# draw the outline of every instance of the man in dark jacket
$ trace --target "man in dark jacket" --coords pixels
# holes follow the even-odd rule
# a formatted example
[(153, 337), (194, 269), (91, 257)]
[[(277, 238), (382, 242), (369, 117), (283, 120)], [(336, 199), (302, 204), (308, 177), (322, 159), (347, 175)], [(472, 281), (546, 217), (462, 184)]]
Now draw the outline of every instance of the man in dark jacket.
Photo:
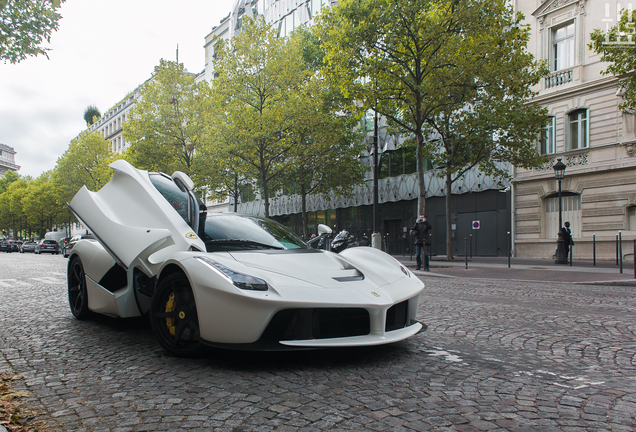
[(567, 220), (564, 225), (561, 229), (564, 242), (565, 256), (566, 260), (567, 259), (570, 252), (570, 246), (574, 244), (571, 233), (569, 220), (568, 222)]
[(415, 250), (417, 262), (416, 270), (420, 270), (422, 265), (422, 260), (421, 256), (423, 250), (424, 253), (424, 270), (429, 272), (429, 257), (427, 251), (427, 245), (430, 244), (429, 235), (429, 230), (433, 228), (422, 213), (411, 229), (411, 233), (415, 236)]

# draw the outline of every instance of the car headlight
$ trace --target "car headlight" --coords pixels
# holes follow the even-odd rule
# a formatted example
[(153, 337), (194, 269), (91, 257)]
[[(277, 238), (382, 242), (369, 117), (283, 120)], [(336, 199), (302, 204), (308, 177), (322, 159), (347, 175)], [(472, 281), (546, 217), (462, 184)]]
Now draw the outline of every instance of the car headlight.
[(252, 276), (237, 272), (207, 257), (198, 256), (194, 258), (199, 260), (240, 289), (259, 291), (268, 291), (268, 284), (264, 280)]
[(399, 266), (401, 270), (406, 276), (410, 278), (411, 277), (411, 273), (401, 262), (396, 259), (392, 257)]

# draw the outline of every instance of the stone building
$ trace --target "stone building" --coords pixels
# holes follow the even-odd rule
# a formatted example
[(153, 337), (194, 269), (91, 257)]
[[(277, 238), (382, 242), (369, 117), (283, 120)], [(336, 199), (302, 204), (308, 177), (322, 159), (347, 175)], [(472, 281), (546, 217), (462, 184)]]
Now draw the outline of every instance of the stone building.
[(548, 61), (551, 73), (541, 81), (535, 101), (547, 108), (550, 119), (538, 144), (538, 151), (550, 159), (541, 169), (531, 170), (515, 169), (515, 183), (512, 190), (514, 248), (516, 256), (550, 258), (555, 254), (559, 215), (558, 185), (552, 167), (559, 158), (567, 166), (562, 186), (562, 221), (570, 221), (575, 244), (573, 258), (592, 259), (596, 240), (597, 257), (614, 258), (616, 254), (616, 238), (620, 231), (623, 239), (633, 239), (636, 233), (636, 136), (634, 112), (619, 109), (622, 94), (618, 77), (601, 74), (608, 64), (601, 62), (601, 57), (588, 48), (593, 30), (609, 28), (616, 24), (620, 3), (613, 0), (517, 0), (514, 7), (523, 14), (533, 30), (529, 48), (536, 58)]
[(15, 150), (7, 145), (0, 143), (0, 176), (2, 176), (8, 171), (17, 171), (21, 168), (15, 162)]

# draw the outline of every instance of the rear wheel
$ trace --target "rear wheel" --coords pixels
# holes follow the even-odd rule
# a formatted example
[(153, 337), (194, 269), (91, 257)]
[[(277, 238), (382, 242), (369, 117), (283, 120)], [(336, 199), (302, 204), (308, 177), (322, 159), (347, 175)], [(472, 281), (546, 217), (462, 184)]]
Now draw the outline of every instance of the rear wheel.
[(69, 304), (72, 314), (78, 319), (86, 319), (92, 314), (88, 307), (88, 299), (86, 283), (86, 278), (82, 263), (80, 258), (76, 256), (69, 264), (67, 277), (68, 289)]
[(193, 356), (201, 353), (205, 347), (200, 340), (199, 324), (195, 299), (189, 281), (183, 273), (175, 273), (162, 280), (158, 285), (152, 300), (150, 311), (150, 317), (153, 331), (159, 343), (167, 352), (179, 356)]

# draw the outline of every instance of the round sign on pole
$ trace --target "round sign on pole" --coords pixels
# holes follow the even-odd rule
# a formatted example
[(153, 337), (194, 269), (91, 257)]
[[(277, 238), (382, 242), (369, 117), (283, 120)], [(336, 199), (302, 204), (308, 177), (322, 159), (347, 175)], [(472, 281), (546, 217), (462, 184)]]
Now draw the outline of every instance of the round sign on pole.
[(475, 229), (479, 229), (480, 227), (480, 221), (473, 221), (472, 224), (472, 228)]

